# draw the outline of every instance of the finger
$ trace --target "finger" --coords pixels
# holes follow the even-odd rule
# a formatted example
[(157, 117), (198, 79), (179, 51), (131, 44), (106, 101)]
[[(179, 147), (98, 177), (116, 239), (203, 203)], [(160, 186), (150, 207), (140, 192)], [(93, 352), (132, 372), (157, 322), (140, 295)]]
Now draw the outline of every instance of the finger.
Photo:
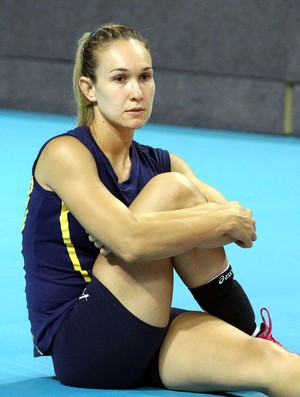
[(243, 248), (251, 248), (253, 245), (253, 243), (251, 239), (249, 241), (248, 239), (245, 243), (244, 241), (244, 245)]
[(238, 240), (235, 242), (239, 247), (244, 248), (250, 248), (254, 245), (253, 244), (252, 240), (248, 239), (244, 241), (240, 240)]
[(110, 252), (111, 254), (111, 250), (110, 250), (106, 247), (103, 246), (100, 250), (100, 254), (104, 256), (107, 256)]
[(97, 241), (96, 237), (95, 237), (91, 235), (88, 236), (89, 240), (90, 241), (94, 243), (96, 241)]
[(103, 245), (100, 241), (96, 241), (95, 239), (94, 243), (95, 247), (99, 249), (100, 249), (104, 246)]

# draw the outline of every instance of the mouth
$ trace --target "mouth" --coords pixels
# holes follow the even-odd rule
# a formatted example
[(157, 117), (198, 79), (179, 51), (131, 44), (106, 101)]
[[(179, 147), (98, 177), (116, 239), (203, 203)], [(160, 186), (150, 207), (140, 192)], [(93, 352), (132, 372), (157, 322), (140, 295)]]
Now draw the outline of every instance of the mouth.
[(139, 114), (144, 112), (145, 110), (144, 108), (140, 107), (135, 107), (137, 108), (132, 108), (128, 110), (127, 109), (127, 113), (132, 114)]

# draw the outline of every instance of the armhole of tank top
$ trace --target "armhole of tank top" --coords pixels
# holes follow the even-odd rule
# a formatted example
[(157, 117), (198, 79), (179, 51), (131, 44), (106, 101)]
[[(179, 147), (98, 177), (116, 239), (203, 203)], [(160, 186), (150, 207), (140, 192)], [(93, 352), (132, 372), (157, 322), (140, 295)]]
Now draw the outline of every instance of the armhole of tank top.
[(59, 136), (54, 136), (56, 137), (51, 138), (43, 144), (39, 151), (37, 156), (33, 164), (32, 169), (32, 173), (33, 187), (34, 187), (40, 192), (43, 194), (54, 196), (58, 196), (57, 195), (54, 191), (45, 190), (47, 189), (43, 188), (37, 180), (35, 176), (35, 169), (38, 161), (43, 151), (49, 142), (58, 137)]
[(57, 196), (57, 195), (54, 191), (50, 191), (43, 188), (37, 180), (35, 176), (35, 169), (38, 161), (43, 151), (48, 144), (49, 143), (53, 140), (62, 136), (68, 136), (72, 137), (76, 139), (84, 145), (91, 153), (93, 155), (92, 151), (88, 145), (86, 145), (82, 139), (74, 134), (70, 133), (73, 130), (69, 131), (69, 132), (55, 136), (51, 138), (43, 144), (33, 164), (32, 169), (32, 173), (33, 183), (36, 188), (41, 192), (48, 195)]

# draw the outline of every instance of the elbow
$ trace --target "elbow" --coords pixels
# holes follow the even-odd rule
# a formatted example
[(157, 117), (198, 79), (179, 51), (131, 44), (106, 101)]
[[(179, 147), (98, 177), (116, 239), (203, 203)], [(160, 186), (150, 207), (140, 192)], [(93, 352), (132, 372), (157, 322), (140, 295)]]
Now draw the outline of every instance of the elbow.
[(137, 249), (133, 242), (129, 242), (129, 244), (123, 247), (120, 247), (118, 251), (116, 254), (120, 259), (126, 263), (131, 264), (141, 262), (145, 260), (145, 256), (143, 252)]
[(137, 263), (141, 261), (139, 257), (131, 250), (127, 250), (126, 252), (121, 252), (118, 256), (122, 261), (128, 264), (132, 264)]
[(128, 264), (132, 263), (136, 263), (143, 262), (153, 259), (152, 257), (154, 253), (153, 250), (153, 242), (149, 240), (149, 228), (146, 222), (141, 221), (133, 216), (129, 224), (125, 223), (121, 229), (115, 234), (110, 246), (111, 252), (120, 259)]

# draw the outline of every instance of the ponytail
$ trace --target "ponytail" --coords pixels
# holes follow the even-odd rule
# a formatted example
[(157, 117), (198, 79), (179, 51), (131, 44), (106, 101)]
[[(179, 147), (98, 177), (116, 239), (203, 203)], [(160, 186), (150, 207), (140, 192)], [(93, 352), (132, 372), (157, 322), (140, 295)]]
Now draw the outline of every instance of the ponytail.
[(85, 33), (79, 41), (75, 61), (73, 73), (73, 89), (77, 105), (77, 120), (78, 126), (85, 124), (89, 126), (93, 118), (93, 105), (83, 93), (79, 85), (79, 80), (82, 75), (83, 63), (83, 59), (82, 55), (84, 46), (86, 42), (90, 35), (90, 33)]

